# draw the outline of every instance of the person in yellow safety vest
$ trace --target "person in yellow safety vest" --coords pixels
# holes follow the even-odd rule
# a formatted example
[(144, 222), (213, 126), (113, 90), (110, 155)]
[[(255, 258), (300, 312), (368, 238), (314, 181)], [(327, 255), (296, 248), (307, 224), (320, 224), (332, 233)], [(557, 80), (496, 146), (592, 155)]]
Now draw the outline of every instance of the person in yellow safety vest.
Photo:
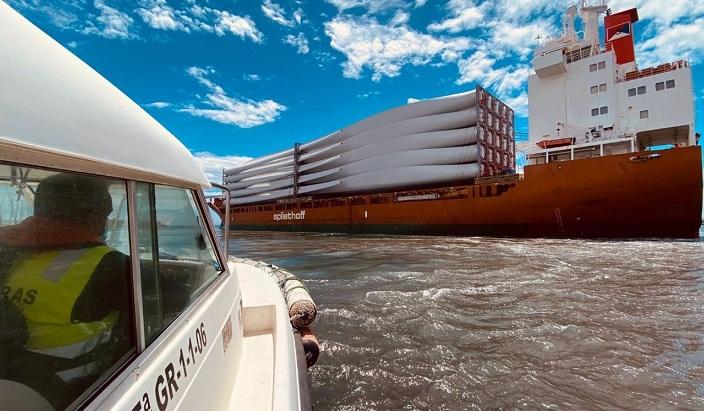
[(134, 333), (129, 324), (131, 310), (128, 285), (130, 281), (129, 260), (127, 256), (105, 245), (103, 239), (108, 215), (112, 212), (112, 200), (105, 181), (97, 178), (74, 174), (56, 174), (43, 179), (37, 187), (34, 203), (34, 215), (14, 226), (0, 228), (0, 290), (3, 301), (19, 310), (24, 318), (27, 337), (19, 354), (6, 356), (13, 360), (3, 366), (7, 378), (12, 379), (32, 387), (59, 409), (67, 407), (106, 371), (134, 346)]

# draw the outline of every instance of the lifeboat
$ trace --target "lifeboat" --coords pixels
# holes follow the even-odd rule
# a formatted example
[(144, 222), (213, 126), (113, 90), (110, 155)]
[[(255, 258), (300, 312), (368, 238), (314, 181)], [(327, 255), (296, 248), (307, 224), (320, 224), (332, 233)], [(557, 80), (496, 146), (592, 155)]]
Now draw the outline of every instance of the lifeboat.
[(542, 140), (536, 143), (537, 146), (543, 149), (547, 149), (559, 147), (567, 146), (571, 145), (575, 143), (575, 137), (566, 137), (568, 138), (550, 139)]

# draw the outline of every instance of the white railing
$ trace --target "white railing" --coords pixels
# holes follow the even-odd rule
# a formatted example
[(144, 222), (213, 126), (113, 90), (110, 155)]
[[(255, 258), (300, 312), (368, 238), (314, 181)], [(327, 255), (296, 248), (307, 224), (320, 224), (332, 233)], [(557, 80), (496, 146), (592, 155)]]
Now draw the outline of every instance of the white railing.
[(592, 150), (595, 154), (589, 157), (599, 157), (604, 156), (605, 152), (604, 147), (617, 144), (629, 144), (628, 148), (628, 152), (636, 152), (636, 136), (628, 133), (617, 136), (593, 139), (565, 146), (544, 149), (537, 146), (534, 143), (518, 145), (516, 149), (525, 155), (528, 164), (535, 164), (538, 159), (544, 156), (546, 163), (550, 162), (551, 156), (562, 155), (569, 154), (569, 160), (575, 160), (575, 153), (580, 154), (580, 152)]

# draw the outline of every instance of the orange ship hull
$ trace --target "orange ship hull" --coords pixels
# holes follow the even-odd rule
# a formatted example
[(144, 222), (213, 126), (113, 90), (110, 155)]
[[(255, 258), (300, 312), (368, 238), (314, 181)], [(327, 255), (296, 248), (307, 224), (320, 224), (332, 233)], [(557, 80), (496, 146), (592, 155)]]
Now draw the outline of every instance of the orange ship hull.
[(701, 148), (696, 146), (659, 151), (651, 151), (526, 166), (523, 179), (516, 176), (498, 177), (469, 185), (400, 193), (372, 194), (331, 198), (308, 198), (274, 204), (232, 207), (231, 229), (329, 232), (536, 237), (639, 237), (698, 238), (702, 214), (702, 171)]

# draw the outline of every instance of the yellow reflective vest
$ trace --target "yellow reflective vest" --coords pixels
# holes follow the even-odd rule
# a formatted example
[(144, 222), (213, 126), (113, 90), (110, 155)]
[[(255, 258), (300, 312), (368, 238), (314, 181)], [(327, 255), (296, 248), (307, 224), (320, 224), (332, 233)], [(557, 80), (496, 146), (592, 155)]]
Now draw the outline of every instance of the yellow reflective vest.
[(56, 357), (71, 359), (79, 357), (92, 351), (95, 347), (109, 339), (111, 330), (117, 318), (117, 313), (111, 313), (100, 321), (88, 322), (73, 322), (71, 316), (74, 305), (85, 288), (103, 257), (114, 250), (106, 246), (96, 246), (87, 248), (38, 252), (19, 258), (10, 269), (3, 287), (3, 294), (24, 313), (29, 336), (25, 349)]

